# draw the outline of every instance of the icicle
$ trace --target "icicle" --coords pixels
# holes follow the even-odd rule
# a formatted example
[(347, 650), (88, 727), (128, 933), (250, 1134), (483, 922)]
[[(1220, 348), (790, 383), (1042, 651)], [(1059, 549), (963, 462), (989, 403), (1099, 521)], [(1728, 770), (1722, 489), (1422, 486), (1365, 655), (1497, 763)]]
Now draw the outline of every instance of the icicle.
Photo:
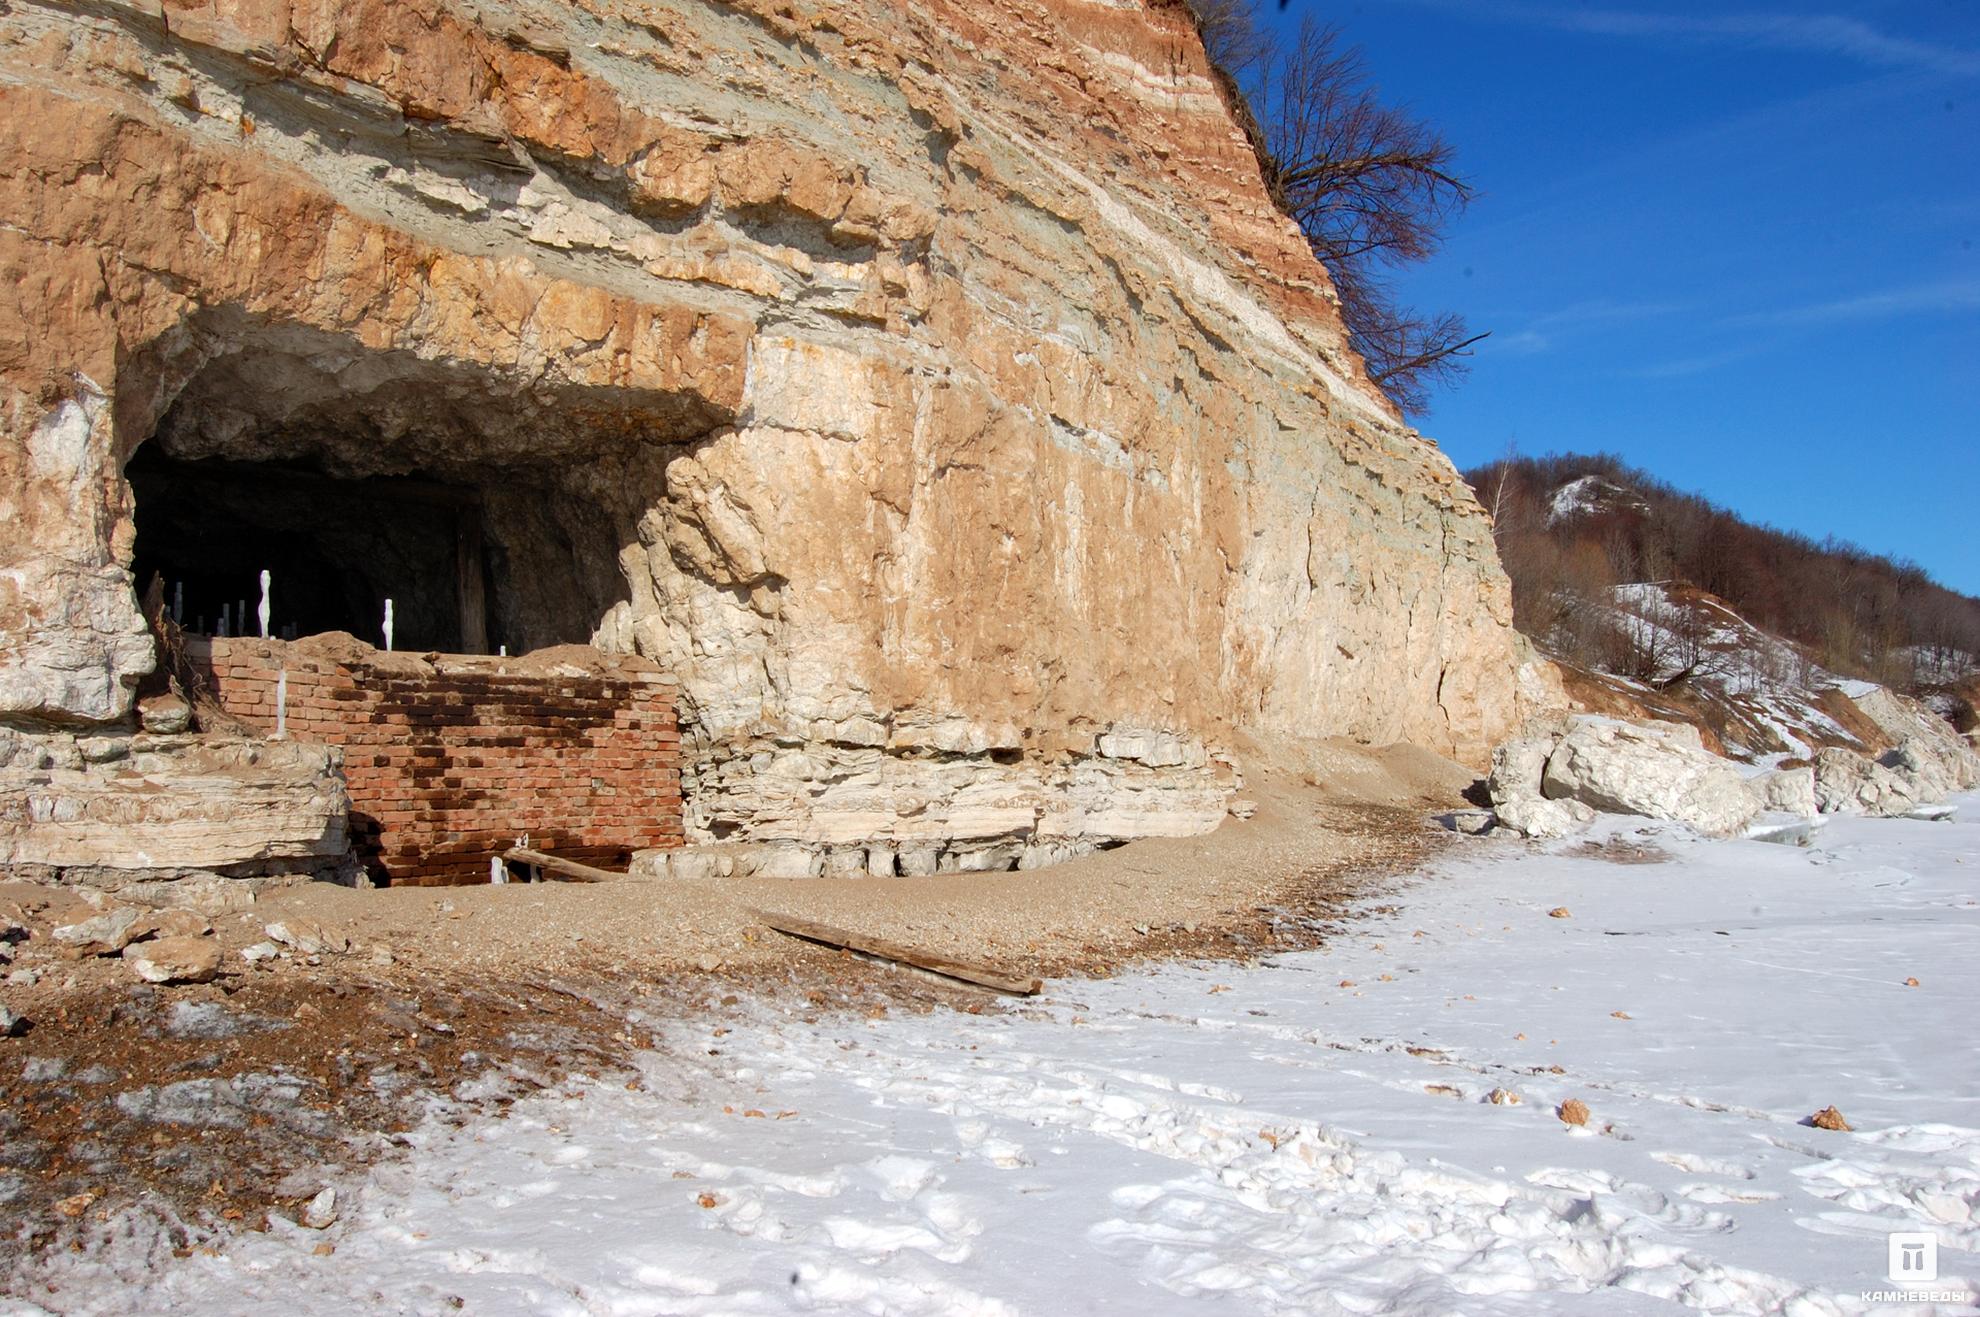
[(175, 624), (183, 625), (183, 581), (174, 583), (172, 611), (172, 619)]
[(489, 866), (490, 882), (493, 885), (505, 885), (509, 882), (506, 867), (500, 855), (490, 856)]
[(215, 634), (218, 638), (226, 638), (229, 634), (229, 621), (228, 606), (223, 604), (219, 617)]
[(388, 597), (384, 600), (383, 629), (384, 649), (389, 652), (393, 647), (394, 621), (394, 604), (392, 599)]
[(260, 573), (259, 578), (261, 592), (258, 613), (260, 635), (265, 641), (270, 635), (271, 605), (270, 599), (271, 587), (271, 572), (264, 568)]
[(286, 739), (286, 706), (287, 676), (285, 668), (278, 672), (278, 679), (276, 692), (277, 718), (276, 739)]

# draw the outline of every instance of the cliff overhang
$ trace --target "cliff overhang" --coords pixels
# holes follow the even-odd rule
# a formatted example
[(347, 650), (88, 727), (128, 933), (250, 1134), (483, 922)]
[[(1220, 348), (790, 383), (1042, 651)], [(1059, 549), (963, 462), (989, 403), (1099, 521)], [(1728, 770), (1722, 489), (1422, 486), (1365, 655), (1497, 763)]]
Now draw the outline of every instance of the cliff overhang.
[[(1238, 776), (1227, 749), (1239, 736), (1409, 741), (1478, 763), (1516, 718), (1518, 653), (1486, 518), (1441, 453), (1396, 420), (1347, 349), (1326, 276), (1272, 201), (1183, 10), (1031, 0), (891, 6), (631, 0), (512, 4), (20, 0), (0, 15), (0, 218), (0, 488), (15, 510), (0, 533), (0, 716), (31, 727), (118, 727), (155, 658), (132, 569), (149, 561), (145, 472), (252, 468), (248, 479), (441, 485), (480, 567), (417, 548), (424, 514), (381, 505), (389, 536), (360, 525), (314, 536), (312, 554), (378, 571), (395, 554), (452, 583), (417, 612), (463, 648), (580, 641), (646, 656), (680, 679), (687, 837), (995, 867), (1216, 824)], [(240, 583), (215, 582), (213, 605), (254, 598), (259, 562), (247, 532), (233, 540)], [(197, 505), (154, 499), (154, 521), (195, 527)]]

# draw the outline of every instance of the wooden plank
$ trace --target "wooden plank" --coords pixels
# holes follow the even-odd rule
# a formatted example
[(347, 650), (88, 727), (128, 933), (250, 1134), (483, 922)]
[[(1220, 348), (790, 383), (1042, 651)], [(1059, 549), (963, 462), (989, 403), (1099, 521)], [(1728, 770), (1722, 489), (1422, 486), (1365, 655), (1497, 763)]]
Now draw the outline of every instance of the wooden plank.
[(583, 882), (610, 882), (626, 880), (627, 874), (597, 868), (526, 848), (514, 847), (504, 853), (504, 860), (530, 865), (558, 875), (564, 880)]
[(889, 960), (951, 979), (1015, 996), (1031, 996), (1042, 990), (1042, 981), (1036, 978), (1015, 978), (986, 967), (905, 946), (879, 938), (855, 933), (829, 925), (784, 914), (756, 911), (757, 916), (770, 928), (788, 936)]
[(486, 654), (489, 650), (484, 578), (482, 520), (479, 506), (464, 503), (456, 511), (456, 566), (457, 570), (461, 652), (465, 654)]

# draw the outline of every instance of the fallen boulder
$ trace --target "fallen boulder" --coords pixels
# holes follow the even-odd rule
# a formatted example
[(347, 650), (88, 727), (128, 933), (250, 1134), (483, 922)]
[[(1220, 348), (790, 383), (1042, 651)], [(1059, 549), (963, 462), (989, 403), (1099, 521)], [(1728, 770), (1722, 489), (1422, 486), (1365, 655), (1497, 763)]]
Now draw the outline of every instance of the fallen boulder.
[(212, 924), (204, 916), (188, 909), (168, 909), (144, 913), (132, 927), (130, 941), (137, 942), (159, 938), (192, 937), (203, 936), (212, 933)]
[(110, 956), (120, 953), (134, 938), (140, 912), (129, 907), (118, 906), (102, 913), (53, 929), (53, 937), (77, 956)]
[(194, 936), (174, 936), (129, 945), (123, 952), (124, 963), (140, 978), (150, 983), (163, 984), (210, 982), (218, 975), (221, 952), (213, 939)]
[(1512, 797), (1500, 805), (1497, 811), (1499, 824), (1531, 838), (1550, 839), (1568, 835), (1585, 827), (1595, 818), (1596, 810), (1582, 802), (1569, 800), (1549, 800), (1536, 795)]
[(283, 921), (266, 924), (264, 934), (274, 942), (306, 955), (343, 954), (350, 950), (350, 942), (345, 935), (327, 929), (316, 920), (305, 918), (290, 918)]
[(1634, 724), (1611, 719), (1578, 719), (1547, 758), (1541, 792), (1548, 799), (1578, 801), (1598, 811), (1680, 821), (1716, 837), (1743, 830), (1763, 804), (1731, 762), (1702, 749), (1697, 728), (1672, 724)]
[(1520, 736), (1497, 747), (1494, 752), (1487, 787), (1493, 806), (1500, 807), (1519, 799), (1540, 797), (1547, 759), (1566, 730), (1565, 720), (1530, 725)]
[(1825, 747), (1817, 753), (1814, 764), (1816, 797), (1820, 813), (1853, 813), (1879, 817), (1892, 817), (1905, 814), (1920, 803), (1911, 785), (1896, 772), (1853, 751), (1838, 747)]
[(1762, 774), (1750, 780), (1749, 784), (1758, 795), (1766, 811), (1795, 814), (1805, 817), (1816, 815), (1819, 811), (1816, 789), (1816, 774), (1812, 766), (1790, 769), (1777, 769)]
[(1696, 727), (1669, 723), (1634, 723), (1601, 716), (1576, 715), (1529, 729), (1527, 734), (1500, 747), (1495, 753), (1488, 789), (1502, 824), (1532, 837), (1557, 837), (1578, 829), (1601, 811), (1680, 821), (1711, 835), (1732, 835), (1743, 829), (1763, 808), (1763, 799), (1730, 762), (1705, 750)]

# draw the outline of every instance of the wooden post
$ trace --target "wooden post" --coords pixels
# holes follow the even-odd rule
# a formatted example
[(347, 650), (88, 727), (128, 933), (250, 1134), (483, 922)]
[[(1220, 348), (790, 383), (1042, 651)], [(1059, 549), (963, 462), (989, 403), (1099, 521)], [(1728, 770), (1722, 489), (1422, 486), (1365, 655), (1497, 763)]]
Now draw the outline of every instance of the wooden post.
[(484, 654), (488, 647), (487, 622), (483, 564), (482, 516), (478, 506), (464, 502), (456, 508), (456, 547), (461, 653)]

